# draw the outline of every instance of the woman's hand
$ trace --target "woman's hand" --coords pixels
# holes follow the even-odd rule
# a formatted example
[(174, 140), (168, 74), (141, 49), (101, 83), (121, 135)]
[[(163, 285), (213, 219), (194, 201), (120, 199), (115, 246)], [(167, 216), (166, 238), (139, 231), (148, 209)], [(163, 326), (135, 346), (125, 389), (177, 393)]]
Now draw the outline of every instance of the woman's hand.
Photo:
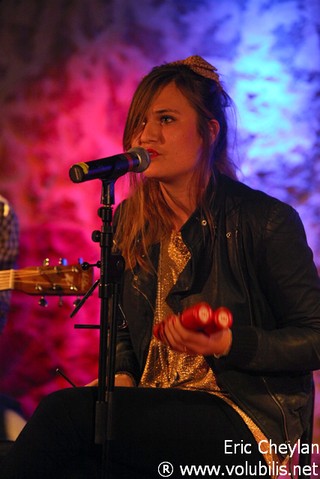
[(125, 373), (117, 373), (115, 376), (115, 386), (126, 387), (134, 387), (135, 385), (134, 381), (131, 376)]
[(199, 355), (208, 356), (213, 355), (218, 357), (227, 355), (231, 347), (232, 341), (232, 334), (230, 328), (220, 330), (209, 335), (198, 331), (192, 331), (183, 327), (178, 316), (172, 315), (164, 320), (159, 331), (160, 333), (159, 340), (170, 347), (172, 349), (176, 351), (193, 355)]
[[(134, 387), (135, 385), (133, 380), (130, 375), (129, 375), (125, 373), (119, 373), (115, 375), (115, 386), (124, 387)], [(97, 387), (98, 385), (98, 379), (96, 379), (91, 382), (85, 385), (88, 387)]]
[(88, 387), (97, 387), (98, 385), (98, 379), (95, 379), (89, 383), (84, 386)]

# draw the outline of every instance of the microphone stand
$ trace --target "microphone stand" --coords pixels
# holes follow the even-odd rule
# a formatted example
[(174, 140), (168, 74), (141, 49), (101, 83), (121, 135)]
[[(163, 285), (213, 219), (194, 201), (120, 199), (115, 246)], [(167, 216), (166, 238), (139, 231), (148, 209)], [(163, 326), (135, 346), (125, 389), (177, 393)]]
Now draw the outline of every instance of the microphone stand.
[(94, 241), (100, 243), (101, 256), (100, 269), (99, 297), (101, 301), (100, 312), (100, 333), (99, 356), (98, 391), (95, 413), (95, 443), (102, 445), (102, 479), (108, 478), (108, 468), (109, 444), (112, 439), (112, 413), (115, 369), (115, 359), (117, 324), (117, 312), (119, 307), (120, 295), (120, 288), (122, 281), (122, 277), (124, 270), (124, 258), (120, 255), (112, 254), (113, 240), (113, 233), (112, 220), (114, 200), (114, 181), (102, 180), (101, 206), (97, 212), (102, 221), (101, 231), (95, 231), (92, 236)]
[[(114, 183), (117, 178), (128, 171), (139, 173), (143, 172), (150, 164), (150, 157), (147, 151), (142, 148), (136, 147), (123, 154), (86, 163), (80, 163), (72, 166), (69, 171), (70, 179), (74, 182), (79, 183), (83, 181), (94, 179), (102, 179), (101, 205), (97, 212), (102, 220), (101, 231), (94, 231), (92, 235), (93, 242), (100, 242), (101, 258), (97, 264), (100, 268), (100, 280), (94, 284), (76, 308), (75, 314), (88, 298), (99, 283), (99, 297), (101, 301), (100, 312), (100, 333), (99, 356), (98, 391), (95, 412), (95, 443), (102, 445), (102, 479), (108, 478), (108, 456), (110, 442), (113, 438), (112, 427), (112, 414), (114, 383), (117, 324), (117, 313), (121, 314), (123, 319), (120, 329), (126, 327), (126, 320), (120, 302), (120, 289), (122, 282), (122, 278), (125, 267), (124, 258), (120, 255), (112, 253), (113, 242), (112, 209), (114, 202)], [(92, 266), (87, 263), (84, 267)], [(88, 324), (81, 327), (90, 327)]]

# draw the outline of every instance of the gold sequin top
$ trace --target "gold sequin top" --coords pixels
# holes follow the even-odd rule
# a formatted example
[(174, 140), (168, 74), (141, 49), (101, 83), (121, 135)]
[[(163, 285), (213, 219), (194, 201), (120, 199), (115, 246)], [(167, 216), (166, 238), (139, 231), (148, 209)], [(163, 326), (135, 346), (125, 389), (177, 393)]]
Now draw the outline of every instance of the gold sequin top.
[[(258, 427), (231, 399), (226, 392), (221, 390), (217, 384), (215, 375), (203, 356), (196, 356), (178, 352), (172, 350), (152, 336), (146, 363), (139, 385), (141, 387), (166, 388), (178, 388), (203, 391), (219, 396), (229, 404), (242, 418), (250, 430), (257, 442), (267, 439)], [(161, 322), (164, 318), (173, 313), (166, 302), (166, 297), (191, 258), (191, 254), (184, 243), (180, 232), (173, 231), (170, 238), (161, 243), (158, 271), (158, 285), (154, 324)], [(280, 459), (269, 454), (264, 454), (265, 459), (268, 464)]]

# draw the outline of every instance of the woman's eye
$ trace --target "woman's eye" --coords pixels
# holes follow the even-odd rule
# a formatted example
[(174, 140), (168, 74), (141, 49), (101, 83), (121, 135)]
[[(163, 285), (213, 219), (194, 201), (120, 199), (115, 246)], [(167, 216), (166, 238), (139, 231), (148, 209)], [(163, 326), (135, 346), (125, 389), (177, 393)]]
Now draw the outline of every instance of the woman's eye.
[(163, 115), (162, 117), (161, 115), (160, 122), (163, 124), (170, 123), (174, 121), (174, 118), (172, 116), (168, 115)]

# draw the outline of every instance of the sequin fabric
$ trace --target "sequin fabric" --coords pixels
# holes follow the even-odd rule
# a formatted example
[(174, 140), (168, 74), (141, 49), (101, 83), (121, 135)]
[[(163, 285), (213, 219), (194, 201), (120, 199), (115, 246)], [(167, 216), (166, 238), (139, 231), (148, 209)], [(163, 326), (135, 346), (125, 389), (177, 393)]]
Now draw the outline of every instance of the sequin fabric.
[[(203, 356), (197, 356), (176, 352), (157, 340), (152, 336), (145, 368), (140, 381), (139, 387), (168, 388), (177, 388), (204, 391), (218, 396), (227, 402), (242, 418), (258, 443), (267, 438), (253, 421), (231, 400), (229, 396), (218, 387), (214, 373), (205, 360)], [(166, 298), (182, 272), (191, 258), (191, 254), (184, 243), (180, 232), (172, 232), (170, 238), (161, 243), (158, 271), (158, 282), (157, 297), (154, 324), (161, 322), (164, 318), (173, 313), (166, 302)], [(269, 465), (274, 461), (281, 463), (278, 458), (267, 453), (263, 456)]]
[[(212, 389), (215, 379), (213, 373), (202, 356), (196, 356), (175, 352), (165, 345), (152, 337), (144, 373), (141, 379), (140, 385), (144, 387), (159, 387), (163, 388), (176, 387), (187, 389)], [(173, 313), (166, 302), (166, 298), (173, 285), (177, 282), (179, 276), (186, 266), (192, 256), (183, 242), (180, 232), (172, 232), (171, 237), (162, 243), (158, 271), (158, 282), (157, 299), (154, 323), (156, 324), (162, 321), (164, 318)]]

